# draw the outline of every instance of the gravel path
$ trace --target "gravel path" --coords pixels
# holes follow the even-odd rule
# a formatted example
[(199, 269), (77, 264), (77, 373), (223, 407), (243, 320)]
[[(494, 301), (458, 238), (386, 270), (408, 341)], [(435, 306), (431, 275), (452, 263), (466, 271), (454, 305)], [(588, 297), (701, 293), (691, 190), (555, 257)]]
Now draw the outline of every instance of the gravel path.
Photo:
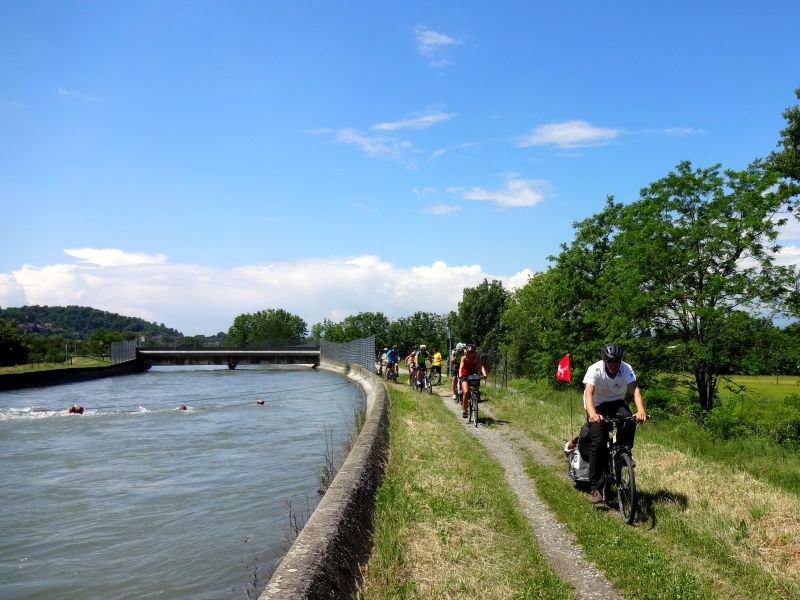
[[(541, 551), (550, 562), (557, 575), (572, 585), (579, 599), (617, 599), (621, 598), (602, 572), (584, 558), (582, 550), (573, 537), (539, 498), (534, 483), (526, 473), (524, 467), (526, 454), (539, 463), (549, 467), (556, 463), (552, 455), (541, 443), (526, 436), (506, 423), (495, 421), (497, 427), (489, 428), (466, 423), (466, 419), (462, 419), (468, 432), (478, 438), (504, 470), (506, 479), (518, 497), (523, 511), (537, 539)], [(453, 401), (450, 394), (440, 393), (443, 403), (461, 419), (461, 406)], [(481, 412), (492, 418), (490, 412), (481, 407)], [(587, 511), (591, 508), (587, 502)]]

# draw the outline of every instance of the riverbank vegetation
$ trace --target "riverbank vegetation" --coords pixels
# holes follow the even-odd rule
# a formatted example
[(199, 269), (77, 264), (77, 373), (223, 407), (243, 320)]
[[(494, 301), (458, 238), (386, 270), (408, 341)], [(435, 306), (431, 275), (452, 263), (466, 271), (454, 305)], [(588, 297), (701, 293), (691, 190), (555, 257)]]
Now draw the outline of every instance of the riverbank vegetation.
[(378, 493), (375, 518), (374, 551), (366, 569), (361, 598), (573, 598), (570, 588), (556, 577), (541, 554), (513, 493), (503, 482), (503, 472), (476, 439), (463, 434), (463, 426), (446, 410), (438, 396), (411, 393), (407, 385), (390, 385), (390, 459), (385, 479)]

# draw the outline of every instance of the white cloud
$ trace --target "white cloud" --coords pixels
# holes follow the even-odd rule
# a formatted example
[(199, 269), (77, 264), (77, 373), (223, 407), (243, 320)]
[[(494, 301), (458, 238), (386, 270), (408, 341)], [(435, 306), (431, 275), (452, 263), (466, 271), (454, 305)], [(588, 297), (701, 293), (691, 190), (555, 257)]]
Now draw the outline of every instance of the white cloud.
[(418, 52), (422, 56), (428, 59), (430, 66), (439, 68), (449, 66), (452, 62), (449, 55), (450, 47), (461, 45), (461, 41), (442, 33), (431, 30), (423, 26), (418, 26), (415, 31)]
[(662, 135), (674, 137), (685, 137), (693, 135), (700, 135), (705, 134), (705, 130), (686, 127), (674, 127), (672, 128), (667, 128), (657, 131)]
[(792, 245), (788, 246), (783, 246), (775, 256), (775, 264), (783, 266), (794, 266), (800, 269), (800, 246)]
[(563, 148), (574, 148), (606, 145), (622, 134), (622, 130), (596, 127), (587, 122), (580, 120), (573, 120), (560, 123), (552, 123), (535, 128), (532, 132), (518, 140), (518, 146), (522, 147), (554, 145)]
[(544, 191), (548, 186), (547, 182), (540, 180), (529, 180), (512, 177), (508, 178), (505, 189), (493, 191), (474, 186), (465, 190), (461, 188), (448, 188), (449, 192), (460, 194), (462, 198), (467, 200), (492, 202), (502, 207), (522, 207), (533, 206), (544, 200)]
[(143, 253), (133, 253), (127, 252), (117, 249), (100, 249), (85, 248), (81, 249), (64, 249), (65, 253), (78, 259), (84, 263), (105, 267), (135, 266), (139, 265), (156, 264), (164, 264), (167, 260), (165, 256), (160, 254), (155, 255), (151, 255)]
[(432, 158), (439, 158), (445, 154), (457, 151), (464, 150), (475, 149), (480, 147), (480, 145), (473, 142), (469, 142), (445, 148), (435, 150), (432, 154)]
[(774, 221), (786, 219), (786, 224), (778, 227), (778, 241), (795, 240), (800, 240), (800, 220), (793, 214), (786, 212), (782, 212), (775, 216)]
[[(443, 314), (456, 309), (464, 287), (474, 287), (486, 279), (499, 279), (507, 286), (523, 277), (526, 271), (506, 277), (488, 274), (478, 265), (450, 266), (441, 261), (410, 268), (401, 268), (376, 256), (365, 255), (352, 257), (316, 257), (284, 262), (241, 266), (229, 269), (190, 264), (171, 264), (166, 261), (119, 260), (106, 266), (84, 261), (39, 267), (26, 265), (9, 274), (0, 273), (0, 306), (45, 305), (83, 305), (166, 324), (188, 335), (214, 333), (227, 330), (237, 315), (270, 308), (282, 308), (302, 317), (310, 327), (324, 318), (340, 320), (346, 316), (366, 311), (380, 311), (392, 318), (407, 316), (419, 310)], [(126, 255), (142, 258), (150, 255), (106, 250), (83, 249), (82, 256)]]
[(429, 207), (425, 210), (426, 212), (437, 215), (445, 215), (455, 213), (461, 211), (461, 207), (457, 206), (441, 203)]
[(57, 93), (59, 97), (66, 97), (89, 102), (93, 102), (97, 100), (96, 96), (89, 94), (83, 93), (73, 89), (59, 88)]
[(374, 125), (369, 129), (377, 131), (392, 131), (400, 129), (423, 129), (451, 119), (457, 115), (454, 113), (445, 113), (437, 112), (408, 119), (392, 122), (385, 122)]

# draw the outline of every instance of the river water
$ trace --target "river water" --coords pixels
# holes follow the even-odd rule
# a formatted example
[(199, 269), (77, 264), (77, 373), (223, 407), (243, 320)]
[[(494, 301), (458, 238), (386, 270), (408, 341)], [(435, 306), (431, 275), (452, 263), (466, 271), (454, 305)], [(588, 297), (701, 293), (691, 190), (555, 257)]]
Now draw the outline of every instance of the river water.
[[(268, 368), (159, 367), (140, 374), (51, 387), (0, 393), (0, 599), (242, 599), (254, 586), (260, 589), (294, 536), (290, 520), (305, 520), (317, 503), (321, 472), (331, 454), (339, 465), (358, 410), (364, 408), (361, 389), (338, 374), (298, 367)], [(67, 405), (84, 405), (84, 415), (66, 414)]]

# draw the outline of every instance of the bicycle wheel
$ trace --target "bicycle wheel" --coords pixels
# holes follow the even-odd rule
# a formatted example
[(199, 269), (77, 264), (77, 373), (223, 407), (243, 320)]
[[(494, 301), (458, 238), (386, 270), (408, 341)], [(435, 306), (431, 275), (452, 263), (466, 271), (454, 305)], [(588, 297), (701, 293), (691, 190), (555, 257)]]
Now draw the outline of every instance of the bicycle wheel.
[(431, 385), (439, 385), (441, 382), (441, 373), (439, 372), (434, 371), (432, 375), (431, 376)]
[(620, 513), (624, 522), (630, 525), (634, 521), (637, 508), (637, 494), (634, 471), (634, 465), (631, 456), (626, 452), (621, 452), (616, 456), (615, 465), (615, 476)]
[(477, 392), (471, 390), (470, 397), (470, 406), (471, 412), (473, 416), (474, 422), (475, 427), (478, 427), (478, 414), (479, 396)]

